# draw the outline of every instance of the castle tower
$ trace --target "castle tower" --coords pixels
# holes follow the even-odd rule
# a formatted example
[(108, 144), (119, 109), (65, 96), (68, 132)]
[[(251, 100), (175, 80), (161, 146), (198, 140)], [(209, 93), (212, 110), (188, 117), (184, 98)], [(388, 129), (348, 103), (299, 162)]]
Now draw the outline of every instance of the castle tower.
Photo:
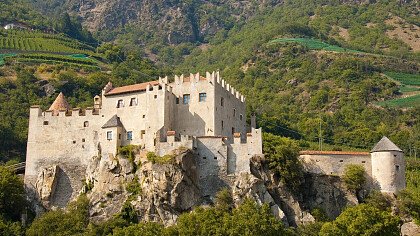
[(60, 92), (60, 93), (50, 107), (49, 110), (52, 111), (52, 115), (54, 116), (58, 115), (60, 110), (69, 110), (70, 108), (70, 107), (64, 96), (62, 92)]
[(384, 136), (374, 147), (371, 151), (372, 174), (373, 180), (377, 183), (378, 187), (381, 192), (390, 193), (395, 193), (405, 188), (406, 185), (405, 180), (405, 163), (402, 150), (395, 145), (394, 143)]

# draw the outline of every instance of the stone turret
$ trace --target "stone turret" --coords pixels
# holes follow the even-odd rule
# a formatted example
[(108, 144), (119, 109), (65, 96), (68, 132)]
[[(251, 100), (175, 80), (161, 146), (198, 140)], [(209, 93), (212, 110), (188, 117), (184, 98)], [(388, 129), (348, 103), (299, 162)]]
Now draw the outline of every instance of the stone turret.
[(378, 187), (381, 192), (390, 193), (396, 193), (400, 190), (404, 189), (406, 185), (405, 180), (405, 163), (402, 150), (396, 146), (393, 142), (386, 137), (383, 137), (374, 147), (371, 151), (372, 169), (372, 176)]
[(52, 115), (58, 115), (59, 113), (59, 111), (63, 111), (64, 109), (66, 111), (70, 109), (70, 107), (64, 96), (62, 92), (60, 92), (60, 93), (57, 97), (53, 103), (50, 107), (49, 110), (52, 111)]

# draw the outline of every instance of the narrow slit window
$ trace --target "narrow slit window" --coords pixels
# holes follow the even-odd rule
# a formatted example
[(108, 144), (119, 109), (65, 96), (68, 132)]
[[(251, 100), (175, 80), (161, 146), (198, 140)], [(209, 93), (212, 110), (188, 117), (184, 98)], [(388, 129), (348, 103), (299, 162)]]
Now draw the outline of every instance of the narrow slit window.
[(243, 119), (243, 115), (241, 113), (239, 117), (242, 122)]
[(224, 106), (224, 98), (222, 96), (221, 101), (221, 106)]
[(176, 104), (179, 104), (179, 99), (178, 96), (175, 100)]
[(233, 117), (236, 117), (236, 109), (234, 107), (233, 112)]

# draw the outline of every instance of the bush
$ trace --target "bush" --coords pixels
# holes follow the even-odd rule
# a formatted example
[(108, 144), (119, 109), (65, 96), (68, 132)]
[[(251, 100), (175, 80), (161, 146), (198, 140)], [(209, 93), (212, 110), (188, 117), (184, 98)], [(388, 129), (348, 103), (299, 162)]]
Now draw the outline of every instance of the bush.
[(232, 209), (233, 207), (233, 199), (231, 191), (227, 188), (224, 188), (216, 194), (215, 199), (215, 204), (217, 208), (223, 211), (228, 211)]
[(26, 200), (25, 200), (23, 183), (22, 179), (9, 170), (6, 166), (0, 166), (0, 217), (2, 217), (6, 220), (16, 221), (20, 220), (21, 215), (26, 206)]
[(346, 209), (334, 221), (325, 223), (322, 227), (319, 235), (323, 236), (350, 235), (354, 236), (363, 235), (376, 235), (399, 236), (400, 234), (399, 223), (400, 225), (400, 219), (396, 216), (391, 215), (391, 213), (387, 211), (382, 211), (375, 207), (367, 204), (360, 204), (360, 205)]
[(141, 188), (137, 174), (132, 181), (127, 183), (126, 186), (126, 190), (133, 195), (136, 195), (141, 194), (142, 191)]
[(70, 203), (68, 207), (67, 206), (68, 211), (61, 210), (51, 211), (44, 214), (35, 220), (29, 228), (26, 233), (26, 235), (31, 236), (46, 236), (63, 235), (61, 236), (80, 234), (84, 233), (87, 226), (89, 222), (89, 201), (85, 195), (81, 195), (77, 201)]
[(363, 187), (366, 181), (365, 172), (364, 168), (360, 165), (350, 164), (345, 166), (345, 170), (344, 172), (343, 179), (345, 183), (347, 188), (351, 191), (355, 192), (357, 194)]
[(299, 151), (298, 143), (294, 140), (273, 135), (269, 133), (263, 133), (263, 151), (269, 163), (269, 167), (277, 174), (279, 175), (282, 182), (294, 192), (298, 192), (301, 186), (302, 181), (303, 177), (303, 169), (302, 165), (298, 159)]
[(175, 159), (174, 160), (175, 156), (173, 155), (166, 155), (162, 156), (162, 157), (157, 155), (153, 152), (148, 152), (146, 156), (148, 160), (152, 162), (154, 164), (167, 164), (174, 163)]
[(416, 197), (416, 195), (410, 192), (405, 190), (406, 191), (401, 191), (398, 195), (398, 201), (397, 203), (399, 207), (403, 213), (409, 215), (414, 218), (415, 222), (419, 225), (420, 225), (420, 199)]

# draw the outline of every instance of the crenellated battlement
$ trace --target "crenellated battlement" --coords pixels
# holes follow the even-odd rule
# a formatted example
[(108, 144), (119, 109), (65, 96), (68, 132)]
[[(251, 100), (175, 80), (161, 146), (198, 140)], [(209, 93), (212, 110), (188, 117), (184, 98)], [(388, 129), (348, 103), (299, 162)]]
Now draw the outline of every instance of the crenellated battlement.
[(52, 110), (48, 110), (42, 111), (42, 109), (38, 106), (31, 106), (30, 111), (31, 118), (39, 117), (48, 118), (60, 119), (64, 117), (75, 117), (98, 116), (100, 113), (100, 109), (98, 109), (91, 107), (87, 107), (86, 109), (78, 108), (68, 109), (70, 110), (60, 109), (57, 113)]
[[(195, 83), (206, 82), (214, 85), (214, 86), (218, 85), (225, 89), (226, 91), (242, 102), (245, 102), (245, 98), (242, 94), (220, 77), (220, 73), (217, 71), (218, 72), (213, 71), (212, 73), (208, 72), (206, 72), (206, 76), (204, 77), (202, 76), (198, 73), (194, 74), (190, 73), (190, 75), (186, 76), (183, 74), (179, 75), (181, 76), (175, 75), (174, 78), (174, 84), (177, 85), (181, 85), (184, 83)], [(169, 82), (167, 77), (163, 78), (159, 77), (159, 82), (161, 83), (165, 83)]]

